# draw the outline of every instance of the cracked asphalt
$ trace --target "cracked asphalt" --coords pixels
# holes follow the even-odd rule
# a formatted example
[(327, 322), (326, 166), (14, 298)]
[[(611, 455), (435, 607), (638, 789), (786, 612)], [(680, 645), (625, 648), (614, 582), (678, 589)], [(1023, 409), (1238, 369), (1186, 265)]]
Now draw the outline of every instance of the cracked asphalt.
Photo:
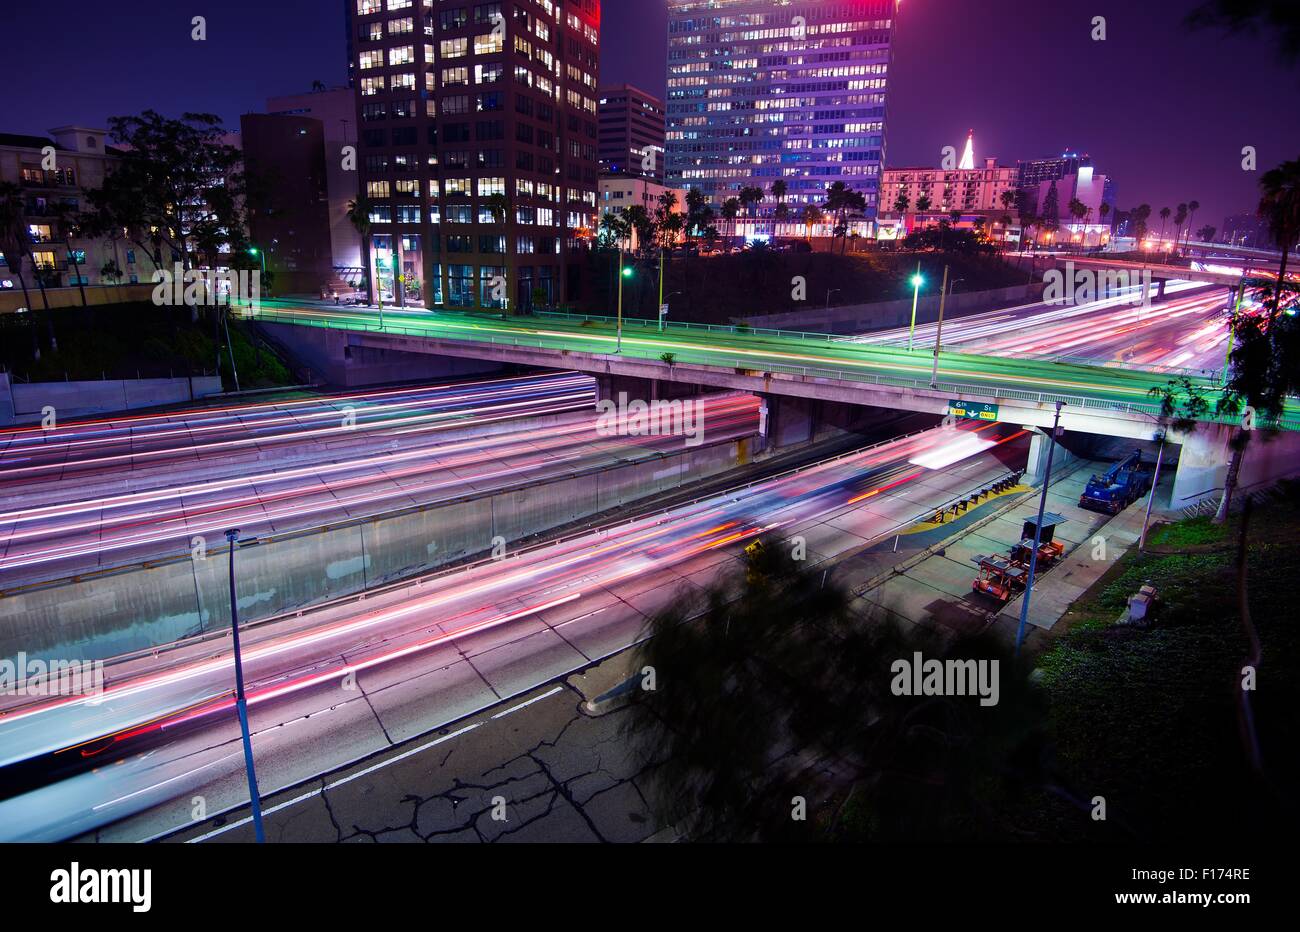
[[(264, 824), (268, 843), (396, 842), (403, 843), (481, 843), (514, 842), (630, 843), (643, 841), (660, 832), (649, 802), (653, 765), (644, 768), (633, 759), (620, 735), (626, 704), (597, 715), (587, 711), (585, 703), (627, 677), (627, 651), (595, 667), (470, 716), (435, 733), (421, 736), (352, 766), (263, 799)], [(167, 839), (171, 841), (252, 842), (255, 836), (248, 807), (198, 823)]]

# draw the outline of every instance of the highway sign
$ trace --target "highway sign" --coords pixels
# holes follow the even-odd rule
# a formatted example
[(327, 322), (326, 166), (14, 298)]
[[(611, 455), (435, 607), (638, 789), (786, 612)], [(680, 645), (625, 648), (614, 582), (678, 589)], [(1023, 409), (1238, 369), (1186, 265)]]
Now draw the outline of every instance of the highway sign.
[(998, 420), (999, 407), (995, 404), (950, 400), (948, 407), (949, 413), (954, 417), (992, 422)]

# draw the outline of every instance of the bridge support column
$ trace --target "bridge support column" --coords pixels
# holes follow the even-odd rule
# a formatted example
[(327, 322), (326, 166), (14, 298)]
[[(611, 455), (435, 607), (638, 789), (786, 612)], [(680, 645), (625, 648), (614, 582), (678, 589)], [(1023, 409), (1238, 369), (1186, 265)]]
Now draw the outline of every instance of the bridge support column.
[[(1175, 439), (1182, 444), (1169, 507), (1176, 509), (1185, 508), (1221, 496), (1232, 452), (1232, 442), (1237, 432), (1237, 426), (1203, 424), (1190, 434)], [(1235, 494), (1246, 493), (1269, 487), (1280, 479), (1300, 475), (1300, 431), (1252, 431), (1241, 464)]]
[(772, 450), (811, 441), (816, 437), (822, 420), (821, 409), (822, 403), (816, 400), (770, 394), (760, 395), (766, 412), (763, 449)]
[(706, 392), (701, 386), (664, 380), (612, 375), (595, 375), (597, 400), (609, 400), (617, 402), (620, 394), (626, 394), (628, 400), (650, 401), (697, 397)]
[[(1032, 428), (1031, 441), (1026, 471), (1022, 481), (1026, 484), (1037, 485), (1042, 482), (1046, 470), (1050, 446), (1054, 441), (1048, 436), (1048, 432), (1041, 428)], [(1053, 474), (1057, 476), (1062, 468), (1079, 461), (1079, 457), (1071, 452), (1057, 441), (1052, 464)]]

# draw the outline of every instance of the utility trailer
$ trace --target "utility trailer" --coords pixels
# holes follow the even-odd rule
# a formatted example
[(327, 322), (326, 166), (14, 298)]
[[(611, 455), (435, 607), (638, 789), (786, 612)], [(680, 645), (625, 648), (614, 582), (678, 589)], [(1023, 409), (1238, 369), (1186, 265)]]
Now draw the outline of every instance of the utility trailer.
[[(1043, 514), (1042, 529), (1039, 538), (1037, 568), (1042, 569), (1052, 566), (1063, 554), (1065, 545), (1055, 540), (1055, 528), (1067, 520), (1064, 516), (1049, 512)], [(1038, 522), (1035, 517), (1024, 522), (1020, 542), (1010, 549), (1010, 558), (1012, 563), (1027, 569), (1033, 552), (1035, 534)]]
[(1131, 454), (1113, 465), (1103, 475), (1093, 475), (1079, 501), (1080, 507), (1114, 515), (1126, 508), (1149, 490), (1152, 483), (1152, 472), (1143, 462), (1140, 450), (1134, 450)]
[(979, 555), (971, 559), (979, 568), (979, 575), (972, 583), (972, 590), (990, 595), (1004, 603), (1025, 589), (1027, 573), (1026, 569), (1001, 556), (995, 555)]

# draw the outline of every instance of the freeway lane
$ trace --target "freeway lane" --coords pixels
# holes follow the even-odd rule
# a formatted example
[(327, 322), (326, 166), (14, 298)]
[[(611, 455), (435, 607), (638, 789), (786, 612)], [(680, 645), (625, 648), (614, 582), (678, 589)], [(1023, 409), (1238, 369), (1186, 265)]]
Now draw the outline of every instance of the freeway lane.
[[(467, 568), (447, 571), (249, 629), (245, 639), (245, 668), (264, 788), (280, 787), (365, 755), (613, 653), (636, 640), (647, 616), (670, 602), (697, 597), (704, 586), (732, 568), (746, 541), (804, 536), (811, 563), (864, 546), (910, 520), (1002, 475), (1026, 454), (1025, 432), (1001, 425), (971, 425), (961, 429), (934, 429), (670, 510)], [(163, 806), (122, 838), (184, 825), (196, 789), (207, 799), (208, 813), (246, 800), (230, 697), (231, 660), (223, 644), (208, 642), (163, 660), (142, 657), (110, 672), (107, 690), (101, 696), (44, 701), (11, 709), (0, 719), (0, 761), (8, 798), (0, 803), (0, 834), (7, 839), (66, 838), (145, 809)]]
[(54, 428), (28, 427), (0, 430), (0, 495), (31, 494), (33, 483), (75, 478), (80, 485), (102, 479), (141, 482), (140, 476), (154, 469), (171, 473), (219, 462), (228, 470), (273, 459), (278, 463), (316, 456), (321, 445), (362, 448), (415, 432), (433, 433), (470, 425), (476, 428), (498, 421), (590, 406), (595, 396), (590, 378), (573, 372), (547, 375), (329, 395), (230, 406), (190, 408), (172, 412), (59, 423)]
[[(220, 542), (227, 527), (239, 527), (247, 538), (298, 530), (519, 486), (520, 481), (541, 482), (597, 467), (652, 459), (687, 448), (691, 439), (670, 433), (648, 436), (602, 427), (589, 400), (585, 410), (560, 415), (544, 425), (532, 420), (509, 432), (448, 442), (415, 427), (398, 442), (344, 458), (332, 456), (285, 469), (263, 466), (260, 470), (193, 482), (186, 471), (173, 475), (169, 483), (126, 494), (88, 495), (80, 485), (60, 484), (61, 496), (49, 504), (0, 507), (0, 583), (12, 585), (188, 552), (194, 536)], [(757, 434), (760, 402), (750, 395), (714, 395), (701, 398), (697, 427), (700, 442), (719, 443)]]
[[(665, 353), (673, 353), (676, 362), (763, 371), (822, 370), (822, 374), (843, 378), (912, 380), (920, 386), (929, 385), (933, 349), (865, 345), (839, 341), (822, 334), (767, 335), (680, 326), (660, 333), (655, 327), (641, 324), (624, 324), (621, 356), (657, 360)], [(963, 385), (989, 390), (1055, 393), (1119, 406), (1132, 405), (1153, 416), (1160, 410), (1148, 393), (1168, 377), (1134, 369), (970, 353), (945, 352), (940, 356), (939, 380), (958, 390)], [(610, 355), (616, 350), (615, 328), (609, 321), (523, 318), (503, 319), (452, 313), (410, 312), (384, 315), (383, 332), (401, 335), (535, 347)], [(242, 312), (265, 321), (378, 332), (381, 327), (375, 315), (368, 311), (268, 306)], [(1218, 392), (1210, 379), (1191, 378), (1213, 401)], [(1292, 403), (1287, 410), (1288, 425), (1300, 416), (1300, 406)]]
[[(1125, 296), (1079, 305), (1030, 304), (944, 321), (942, 345), (973, 353), (1022, 357), (1062, 357), (1103, 366), (1126, 366), (1167, 374), (1167, 370), (1183, 370), (1208, 377), (1222, 369), (1227, 351), (1227, 294), (1221, 289), (1192, 283), (1171, 287), (1172, 295), (1147, 307), (1131, 305)], [(905, 327), (851, 337), (852, 342), (873, 345), (907, 346), (909, 330)], [(917, 326), (915, 337), (917, 345), (932, 348), (937, 333), (935, 323)]]

